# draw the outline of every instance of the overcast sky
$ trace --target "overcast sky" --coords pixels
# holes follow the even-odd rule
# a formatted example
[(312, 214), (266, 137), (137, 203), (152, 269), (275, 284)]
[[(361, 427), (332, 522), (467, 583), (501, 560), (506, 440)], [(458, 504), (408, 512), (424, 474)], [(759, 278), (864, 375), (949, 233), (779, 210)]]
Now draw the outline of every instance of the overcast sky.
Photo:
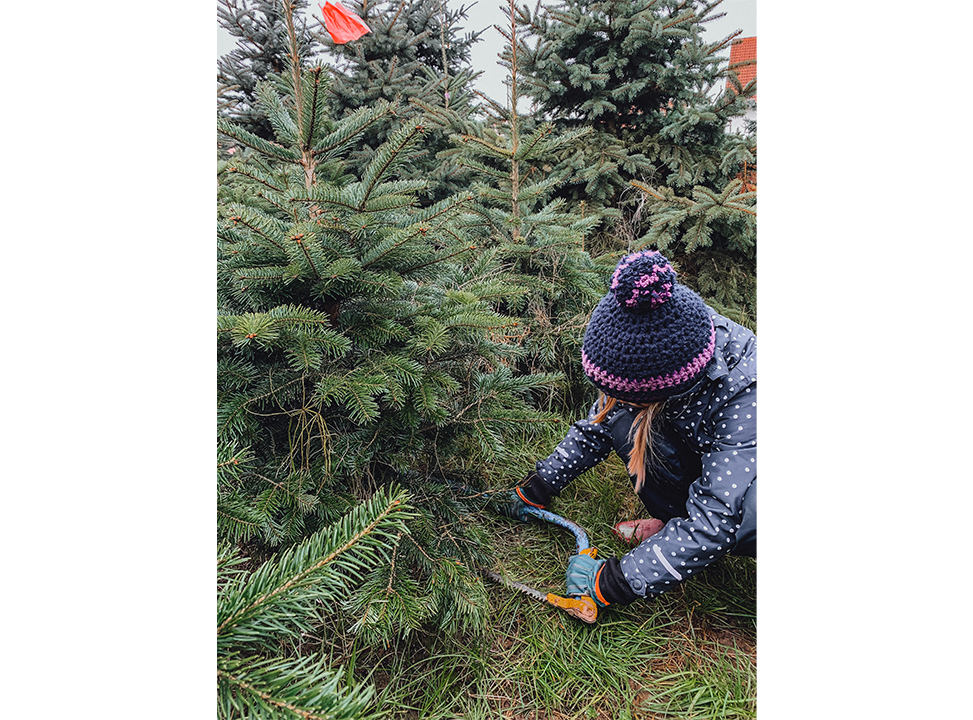
[[(476, 84), (477, 89), (502, 104), (506, 103), (506, 70), (498, 64), (498, 54), (504, 45), (504, 37), (493, 27), (498, 24), (507, 27), (509, 23), (509, 4), (505, 5), (499, 0), (480, 0), (472, 1), (449, 0), (450, 7), (458, 7), (464, 4), (470, 6), (467, 12), (469, 19), (468, 26), (463, 26), (463, 34), (485, 28), (480, 40), (472, 49), (472, 64), (474, 69), (483, 71)], [(726, 13), (725, 17), (707, 24), (705, 39), (710, 40), (720, 39), (739, 29), (743, 31), (740, 37), (756, 36), (756, 0), (725, 0), (718, 10)], [(217, 55), (227, 52), (233, 48), (233, 38), (225, 31), (217, 26)], [(320, 13), (318, 0), (311, 0), (308, 11), (314, 14)]]
[[(481, 41), (472, 47), (472, 66), (484, 73), (478, 80), (477, 89), (503, 104), (506, 100), (507, 89), (504, 84), (507, 70), (498, 64), (498, 56), (506, 39), (492, 26), (499, 25), (509, 28), (509, 4), (504, 5), (498, 0), (480, 0), (467, 12), (470, 19), (470, 30), (488, 28), (481, 37)], [(727, 13), (725, 17), (707, 24), (705, 39), (710, 40), (719, 39), (738, 29), (743, 31), (740, 37), (756, 36), (756, 0), (725, 0), (719, 9)], [(522, 0), (517, 0), (518, 5), (523, 4)], [(532, 8), (534, 3), (528, 3)]]

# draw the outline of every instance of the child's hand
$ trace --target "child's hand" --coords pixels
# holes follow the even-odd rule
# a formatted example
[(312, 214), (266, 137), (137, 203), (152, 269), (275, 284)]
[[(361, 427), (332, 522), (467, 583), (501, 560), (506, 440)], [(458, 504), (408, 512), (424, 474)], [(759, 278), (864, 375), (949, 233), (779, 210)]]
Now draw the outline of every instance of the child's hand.
[(579, 554), (573, 555), (569, 560), (566, 575), (568, 596), (587, 596), (593, 599), (599, 607), (606, 607), (609, 603), (603, 599), (597, 587), (598, 573), (606, 561), (594, 558), (596, 552), (592, 547)]

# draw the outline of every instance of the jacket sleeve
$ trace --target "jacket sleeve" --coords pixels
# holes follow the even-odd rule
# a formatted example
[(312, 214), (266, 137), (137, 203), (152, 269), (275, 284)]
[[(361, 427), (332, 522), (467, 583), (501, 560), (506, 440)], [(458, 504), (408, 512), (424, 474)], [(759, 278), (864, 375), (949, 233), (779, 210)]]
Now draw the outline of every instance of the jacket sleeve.
[(593, 405), (587, 417), (574, 423), (566, 436), (556, 447), (550, 456), (536, 463), (536, 471), (539, 478), (551, 488), (551, 495), (557, 495), (572, 481), (583, 473), (608, 458), (613, 449), (612, 438), (609, 431), (601, 425), (591, 422), (596, 415), (596, 405)]
[(740, 378), (736, 386), (727, 378), (713, 390), (706, 421), (700, 425), (697, 443), (703, 451), (701, 476), (690, 485), (685, 517), (671, 519), (663, 529), (623, 556), (620, 561), (609, 561), (605, 569), (605, 584), (623, 588), (623, 580), (635, 595), (619, 592), (615, 600), (622, 603), (634, 600), (636, 596), (654, 596), (666, 591), (731, 551), (735, 544), (735, 535), (741, 524), (744, 496), (756, 476), (756, 382), (751, 378)]

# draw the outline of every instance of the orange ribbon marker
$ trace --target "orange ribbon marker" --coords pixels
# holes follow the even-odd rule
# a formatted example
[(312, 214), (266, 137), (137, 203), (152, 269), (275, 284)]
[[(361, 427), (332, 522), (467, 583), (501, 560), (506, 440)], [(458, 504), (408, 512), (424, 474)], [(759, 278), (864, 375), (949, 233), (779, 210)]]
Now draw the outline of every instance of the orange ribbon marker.
[(326, 1), (323, 6), (319, 5), (323, 15), (326, 29), (336, 44), (343, 44), (359, 38), (370, 30), (359, 17), (345, 8), (340, 4), (334, 4)]

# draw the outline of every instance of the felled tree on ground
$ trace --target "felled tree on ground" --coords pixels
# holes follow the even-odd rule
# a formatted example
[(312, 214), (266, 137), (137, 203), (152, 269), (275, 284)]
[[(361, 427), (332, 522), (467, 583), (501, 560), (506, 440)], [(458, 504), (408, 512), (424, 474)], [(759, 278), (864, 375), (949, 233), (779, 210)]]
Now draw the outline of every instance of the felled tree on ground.
[(564, 199), (554, 197), (573, 171), (569, 163), (557, 159), (560, 152), (583, 143), (591, 133), (590, 127), (572, 131), (557, 131), (552, 123), (537, 123), (519, 113), (519, 70), (516, 39), (519, 31), (515, 6), (510, 1), (509, 28), (499, 28), (507, 42), (509, 99), (507, 107), (490, 102), (490, 117), (472, 133), (452, 136), (461, 150), (457, 163), (473, 172), (472, 190), (478, 198), (467, 218), (468, 227), (482, 239), (478, 240), (517, 275), (516, 287), (503, 300), (503, 307), (522, 318), (521, 330), (508, 336), (527, 350), (519, 368), (527, 370), (557, 371), (569, 379), (560, 396), (559, 409), (574, 412), (584, 389), (577, 369), (580, 339), (590, 311), (604, 292), (604, 268), (598, 268), (584, 248), (585, 238), (600, 221), (598, 213), (571, 212)]
[(517, 322), (490, 307), (505, 288), (504, 274), (494, 259), (482, 255), (456, 220), (473, 196), (462, 193), (421, 209), (415, 199), (425, 183), (394, 176), (425, 130), (420, 118), (402, 125), (378, 150), (360, 175), (349, 175), (344, 159), (368, 128), (388, 117), (393, 107), (383, 103), (335, 121), (324, 110), (326, 71), (294, 63), (283, 75), (258, 87), (259, 103), (275, 129), (276, 141), (267, 141), (225, 120), (218, 129), (248, 151), (221, 167), (218, 215), (217, 347), (220, 534), (226, 538), (274, 547), (302, 538), (345, 508), (341, 502), (397, 480), (412, 493), (419, 518), (386, 577), (359, 589), (363, 618), (376, 617), (367, 610), (401, 580), (403, 598), (437, 598), (404, 604), (387, 628), (406, 628), (426, 621), (472, 627), (485, 620), (485, 597), (475, 569), (484, 561), (485, 544), (468, 512), (433, 476), (476, 471), (504, 449), (505, 433), (527, 427), (542, 417), (529, 406), (530, 393), (555, 381), (554, 375), (515, 375), (510, 369), (521, 350), (501, 339)]

